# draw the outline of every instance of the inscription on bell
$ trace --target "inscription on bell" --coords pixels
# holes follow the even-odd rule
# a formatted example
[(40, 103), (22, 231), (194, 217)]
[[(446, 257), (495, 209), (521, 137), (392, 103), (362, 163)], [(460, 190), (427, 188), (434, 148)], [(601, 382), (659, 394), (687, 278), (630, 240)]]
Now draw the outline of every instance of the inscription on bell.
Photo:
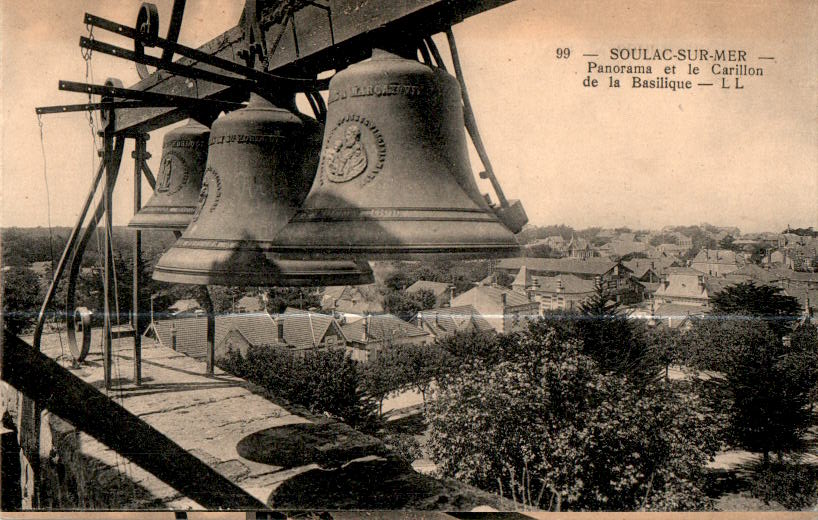
[(283, 136), (280, 132), (261, 135), (241, 135), (237, 134), (227, 135), (222, 135), (211, 137), (209, 141), (210, 146), (222, 144), (234, 143), (245, 144), (265, 144), (272, 143)]
[(350, 86), (348, 89), (338, 89), (330, 90), (328, 100), (328, 104), (349, 97), (374, 96), (389, 96), (400, 95), (410, 97), (420, 96), (423, 91), (422, 87), (417, 85), (391, 83), (389, 84), (359, 85)]

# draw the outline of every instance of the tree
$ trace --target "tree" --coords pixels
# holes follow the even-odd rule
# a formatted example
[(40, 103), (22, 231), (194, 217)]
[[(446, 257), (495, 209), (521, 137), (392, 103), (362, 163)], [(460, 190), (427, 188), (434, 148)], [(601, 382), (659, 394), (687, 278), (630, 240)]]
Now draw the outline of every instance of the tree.
[(482, 366), (441, 381), (435, 399), (428, 404), (427, 419), (431, 427), (429, 448), (441, 473), (536, 508), (555, 510), (656, 510), (701, 509), (707, 502), (701, 487), (703, 469), (719, 445), (710, 410), (692, 395), (677, 391), (672, 384), (662, 380), (651, 382), (639, 392), (621, 376), (601, 371), (597, 363), (574, 343), (560, 341), (556, 330), (537, 336), (527, 333), (516, 336), (518, 353), (529, 352), (530, 356)]
[(532, 331), (542, 337), (549, 331), (555, 330), (563, 341), (578, 341), (581, 345), (584, 353), (590, 356), (598, 363), (601, 370), (627, 376), (633, 383), (642, 384), (655, 376), (658, 369), (658, 363), (646, 343), (641, 323), (629, 319), (615, 298), (602, 282), (598, 280), (595, 285), (595, 293), (580, 306), (579, 312), (555, 312), (546, 314), (541, 322), (532, 324)]
[(268, 297), (267, 310), (272, 313), (283, 313), (287, 307), (293, 307), (306, 310), (313, 308), (319, 308), (322, 303), (318, 294), (314, 289), (293, 287), (274, 287), (269, 289), (267, 293)]
[(39, 279), (36, 274), (26, 267), (13, 267), (2, 273), (3, 283), (2, 313), (4, 327), (17, 336), (29, 326), (33, 324), (38, 314), (41, 301), (39, 294)]
[(780, 336), (787, 334), (798, 319), (800, 310), (797, 298), (782, 294), (782, 289), (766, 285), (757, 286), (753, 281), (729, 286), (712, 296), (710, 303), (713, 310), (713, 314), (730, 317), (748, 317), (764, 321)]
[(716, 371), (707, 376), (719, 392), (714, 392), (712, 397), (724, 403), (728, 424), (729, 441), (734, 446), (762, 453), (766, 464), (771, 453), (799, 452), (804, 446), (803, 437), (811, 422), (810, 395), (818, 383), (818, 371), (815, 367), (816, 347), (809, 342), (810, 330), (798, 331), (788, 347), (771, 322), (760, 319), (738, 319), (733, 315), (698, 321), (685, 338), (688, 362), (694, 369)]
[(387, 313), (393, 314), (407, 321), (420, 311), (436, 307), (436, 300), (433, 292), (426, 289), (422, 289), (411, 293), (399, 291), (388, 291), (384, 299), (384, 307)]
[(208, 292), (213, 303), (214, 313), (221, 314), (235, 312), (235, 305), (238, 300), (244, 296), (246, 289), (242, 287), (208, 286)]

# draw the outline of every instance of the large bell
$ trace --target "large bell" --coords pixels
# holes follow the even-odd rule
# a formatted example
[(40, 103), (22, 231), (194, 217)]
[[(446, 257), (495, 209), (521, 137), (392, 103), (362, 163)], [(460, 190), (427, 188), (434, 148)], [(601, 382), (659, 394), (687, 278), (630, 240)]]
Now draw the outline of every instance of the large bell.
[(377, 49), (371, 59), (353, 65), (335, 75), (329, 85), (328, 113), (318, 173), (304, 205), (275, 239), (276, 251), (289, 256), (392, 258), (418, 259), (438, 255), (466, 257), (513, 256), (520, 251), (512, 232), (499, 221), (479, 192), (469, 164), (460, 91), (456, 79), (445, 72)]
[(247, 107), (219, 117), (212, 126), (207, 163), (197, 208), (190, 225), (179, 240), (161, 257), (154, 270), (153, 278), (160, 281), (179, 283), (237, 286), (336, 285), (370, 283), (373, 275), (367, 264), (333, 260), (279, 260), (269, 253), (273, 237), (288, 221), (302, 202), (314, 177), (319, 149), (321, 126), (313, 120), (296, 113), (292, 96), (283, 103), (288, 109), (278, 107), (253, 94)]
[(161, 162), (153, 195), (143, 208), (137, 213), (129, 223), (130, 227), (145, 229), (158, 229), (183, 230), (189, 225), (196, 208), (207, 157), (207, 148), (209, 129), (191, 119), (187, 125), (167, 132), (164, 136)]

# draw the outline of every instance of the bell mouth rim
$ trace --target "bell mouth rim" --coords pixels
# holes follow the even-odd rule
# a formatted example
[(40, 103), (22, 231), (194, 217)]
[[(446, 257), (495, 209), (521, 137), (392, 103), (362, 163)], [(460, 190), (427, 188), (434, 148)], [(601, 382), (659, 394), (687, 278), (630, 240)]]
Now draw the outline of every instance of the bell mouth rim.
[(151, 277), (157, 281), (171, 283), (179, 283), (193, 285), (242, 285), (263, 287), (268, 286), (295, 287), (341, 285), (366, 285), (374, 282), (374, 275), (371, 271), (325, 272), (306, 272), (278, 273), (266, 277), (257, 271), (237, 271), (233, 269), (215, 270), (203, 270), (187, 268), (174, 268), (156, 266)]

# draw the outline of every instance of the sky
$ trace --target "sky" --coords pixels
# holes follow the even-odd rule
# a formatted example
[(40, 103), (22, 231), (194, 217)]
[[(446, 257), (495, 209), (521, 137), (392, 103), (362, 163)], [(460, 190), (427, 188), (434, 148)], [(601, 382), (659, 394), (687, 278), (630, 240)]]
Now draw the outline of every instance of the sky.
[[(521, 200), (533, 225), (566, 224), (579, 228), (594, 226), (657, 229), (667, 225), (711, 224), (737, 226), (744, 232), (781, 230), (786, 227), (818, 226), (818, 60), (818, 3), (809, 1), (657, 1), (519, 0), (468, 19), (454, 28), (465, 77), (482, 137), (501, 185), (509, 198)], [(2, 191), (0, 195), (2, 226), (47, 226), (69, 226), (74, 224), (89, 187), (97, 159), (86, 114), (80, 113), (42, 116), (43, 148), (34, 107), (85, 102), (83, 95), (57, 91), (58, 80), (86, 81), (86, 66), (77, 43), (88, 32), (81, 20), (85, 11), (132, 26), (141, 2), (134, 0), (73, 0), (69, 2), (0, 0), (2, 62)], [(634, 89), (624, 77), (622, 89), (607, 88), (608, 74), (597, 75), (600, 87), (583, 87), (590, 59), (613, 65), (611, 48), (745, 49), (749, 65), (764, 67), (764, 77), (743, 78), (744, 90), (703, 87), (673, 92), (666, 89)], [(188, 0), (179, 42), (196, 47), (237, 24), (244, 0)], [(88, 82), (101, 83), (108, 77), (119, 77), (126, 86), (139, 80), (132, 63), (95, 53)], [(132, 216), (133, 163), (127, 148), (115, 194), (114, 224), (125, 225)], [(151, 170), (157, 172), (163, 132), (150, 134)], [(158, 0), (162, 35), (166, 32), (172, 0)], [(96, 29), (97, 39), (128, 47), (130, 42)], [(557, 48), (571, 50), (569, 59), (557, 59)], [(446, 57), (445, 37), (435, 39)], [(472, 167), (478, 172), (478, 158), (472, 153)], [(663, 61), (651, 76), (662, 76)], [(681, 70), (688, 62), (672, 62)]]

